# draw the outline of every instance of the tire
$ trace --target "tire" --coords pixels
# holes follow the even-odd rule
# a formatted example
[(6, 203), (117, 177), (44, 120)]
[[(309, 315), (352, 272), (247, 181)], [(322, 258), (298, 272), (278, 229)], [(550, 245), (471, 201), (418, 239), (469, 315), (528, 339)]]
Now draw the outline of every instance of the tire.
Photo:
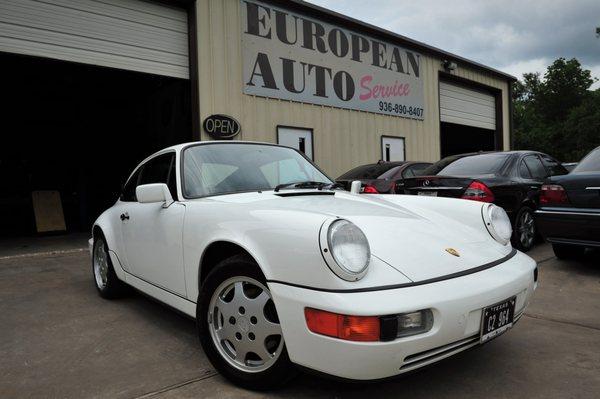
[(108, 247), (105, 239), (102, 233), (99, 233), (97, 237), (94, 239), (94, 243), (92, 255), (92, 274), (94, 278), (94, 282), (100, 296), (106, 299), (114, 299), (122, 296), (127, 292), (127, 287), (117, 276), (114, 270), (108, 251)]
[(575, 245), (561, 244), (552, 244), (553, 251), (556, 257), (560, 259), (576, 259), (582, 257), (585, 251), (585, 247)]
[(512, 243), (514, 247), (524, 252), (531, 250), (534, 246), (537, 235), (537, 230), (533, 215), (533, 210), (527, 206), (523, 206), (518, 212), (515, 218), (513, 232)]
[(294, 377), (298, 373), (289, 358), (274, 305), (264, 277), (256, 263), (244, 256), (234, 256), (219, 263), (209, 274), (203, 283), (199, 294), (196, 317), (200, 341), (204, 350), (214, 367), (225, 377), (237, 385), (251, 390), (266, 390), (278, 388)]

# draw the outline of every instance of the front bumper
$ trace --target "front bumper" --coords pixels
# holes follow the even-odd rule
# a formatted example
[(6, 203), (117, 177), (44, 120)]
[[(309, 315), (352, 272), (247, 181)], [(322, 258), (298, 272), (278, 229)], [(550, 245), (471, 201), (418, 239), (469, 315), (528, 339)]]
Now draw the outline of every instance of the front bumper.
[(554, 243), (568, 243), (593, 246), (600, 246), (600, 209), (560, 208), (548, 208), (541, 208), (535, 212), (536, 226), (544, 238), (548, 241)]
[[(535, 261), (519, 252), (514, 257), (502, 264), (484, 271), (449, 280), (414, 287), (355, 293), (336, 293), (300, 288), (280, 283), (268, 283), (277, 309), (290, 359), (298, 365), (338, 377), (357, 380), (368, 380), (386, 378), (430, 364), (478, 344), (481, 320), (482, 308), (516, 295), (515, 321), (520, 317), (530, 300), (536, 285), (534, 278)], [(431, 308), (434, 314), (434, 326), (429, 332), (386, 342), (351, 342), (316, 334), (309, 331), (304, 318), (304, 307), (310, 307), (342, 314), (359, 315), (390, 315)]]

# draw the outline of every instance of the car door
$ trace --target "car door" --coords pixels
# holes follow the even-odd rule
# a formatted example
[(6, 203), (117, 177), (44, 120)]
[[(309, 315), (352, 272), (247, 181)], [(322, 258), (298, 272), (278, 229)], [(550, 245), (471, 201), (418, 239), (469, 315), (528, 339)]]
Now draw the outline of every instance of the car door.
[(133, 275), (149, 283), (181, 296), (186, 295), (183, 261), (183, 251), (182, 236), (185, 206), (177, 201), (175, 166), (175, 153), (171, 152), (154, 157), (148, 161), (140, 168), (136, 186), (153, 183), (163, 183), (167, 184), (175, 202), (164, 208), (162, 203), (151, 203), (127, 202), (124, 207), (125, 213), (121, 214), (123, 243), (127, 263)]
[(526, 176), (521, 175), (523, 178), (523, 182), (525, 186), (526, 196), (531, 201), (537, 206), (539, 202), (539, 197), (542, 184), (545, 178), (549, 175), (540, 158), (537, 154), (530, 154), (523, 157), (523, 162), (530, 174)]

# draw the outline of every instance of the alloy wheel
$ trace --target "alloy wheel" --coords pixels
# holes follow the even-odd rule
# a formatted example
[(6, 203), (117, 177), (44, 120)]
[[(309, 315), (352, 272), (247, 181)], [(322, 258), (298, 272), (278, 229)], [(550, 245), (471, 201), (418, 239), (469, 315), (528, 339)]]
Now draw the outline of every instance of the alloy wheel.
[(101, 238), (94, 248), (93, 264), (94, 270), (94, 274), (97, 287), (102, 290), (106, 287), (108, 279), (108, 272), (109, 268), (106, 247), (104, 242)]
[(521, 244), (524, 248), (528, 248), (532, 245), (535, 238), (535, 226), (533, 217), (531, 213), (527, 211), (523, 211), (519, 221), (518, 229), (519, 235), (519, 239)]
[(223, 282), (214, 292), (209, 305), (208, 320), (210, 334), (214, 344), (220, 354), (229, 364), (238, 369), (247, 372), (258, 372), (266, 370), (276, 362), (283, 350), (284, 342), (281, 328), (269, 290), (260, 282), (249, 277), (241, 276), (231, 278)]

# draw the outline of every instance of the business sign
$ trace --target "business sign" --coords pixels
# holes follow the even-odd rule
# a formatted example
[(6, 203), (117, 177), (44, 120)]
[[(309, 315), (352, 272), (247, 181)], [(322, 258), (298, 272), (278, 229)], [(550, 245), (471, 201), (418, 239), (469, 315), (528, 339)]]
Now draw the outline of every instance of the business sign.
[(213, 138), (218, 140), (231, 139), (241, 132), (241, 126), (239, 122), (233, 118), (225, 115), (215, 114), (217, 115), (210, 115), (204, 120), (203, 125), (204, 130)]
[(423, 89), (422, 58), (419, 54), (380, 40), (264, 3), (251, 0), (241, 0), (242, 18), (243, 92), (247, 94), (372, 112), (424, 120), (425, 109)]

